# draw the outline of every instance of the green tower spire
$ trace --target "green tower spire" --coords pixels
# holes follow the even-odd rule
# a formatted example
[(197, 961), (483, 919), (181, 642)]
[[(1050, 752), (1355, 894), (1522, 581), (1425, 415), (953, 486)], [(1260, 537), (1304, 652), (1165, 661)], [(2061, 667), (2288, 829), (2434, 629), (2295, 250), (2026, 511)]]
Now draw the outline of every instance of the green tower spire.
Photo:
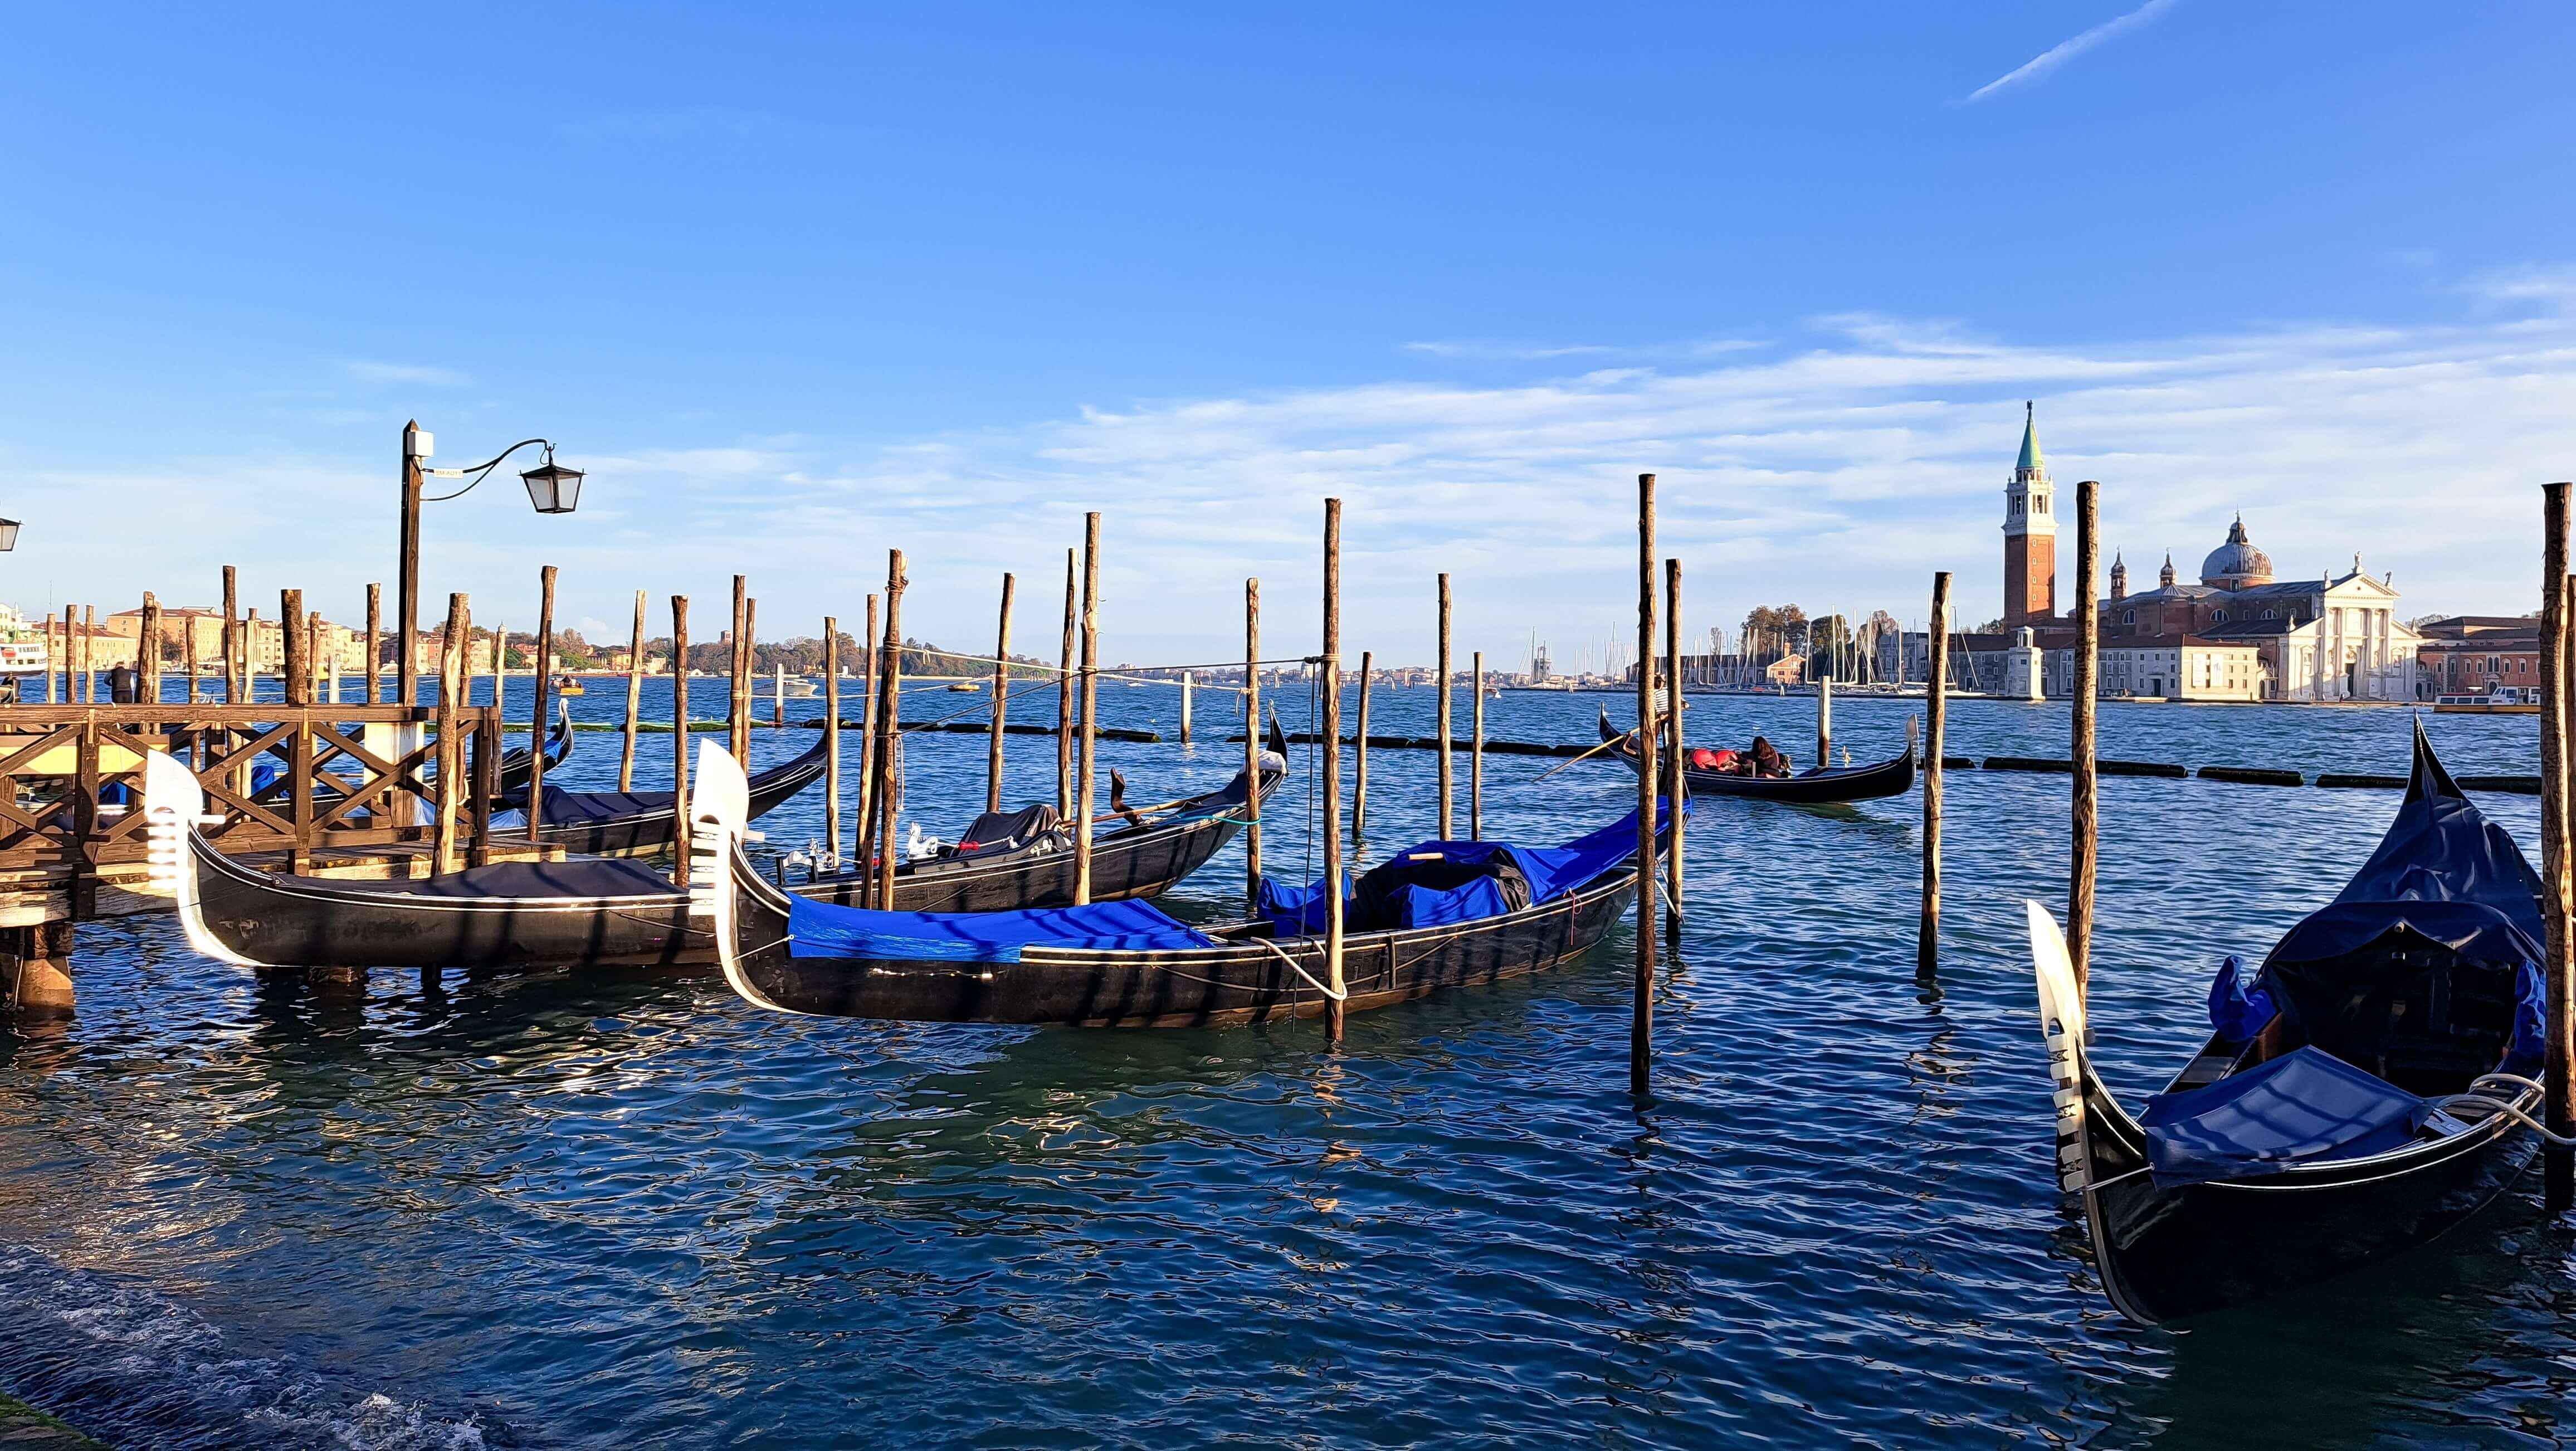
[(2026, 474), (2035, 474), (2043, 468), (2043, 456), (2036, 436), (2035, 425), (2035, 407), (2031, 401), (2026, 400), (2026, 416), (2025, 431), (2016, 468)]

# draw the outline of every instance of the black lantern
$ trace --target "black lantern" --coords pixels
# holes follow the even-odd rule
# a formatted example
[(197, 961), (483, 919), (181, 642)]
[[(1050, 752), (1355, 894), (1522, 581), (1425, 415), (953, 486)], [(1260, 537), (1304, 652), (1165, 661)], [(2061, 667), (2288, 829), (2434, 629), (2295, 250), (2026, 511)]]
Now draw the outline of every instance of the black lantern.
[(0, 552), (14, 551), (20, 527), (19, 521), (0, 518)]
[(549, 450), (546, 462), (521, 474), (536, 512), (543, 514), (567, 514), (575, 511), (584, 472), (556, 465)]

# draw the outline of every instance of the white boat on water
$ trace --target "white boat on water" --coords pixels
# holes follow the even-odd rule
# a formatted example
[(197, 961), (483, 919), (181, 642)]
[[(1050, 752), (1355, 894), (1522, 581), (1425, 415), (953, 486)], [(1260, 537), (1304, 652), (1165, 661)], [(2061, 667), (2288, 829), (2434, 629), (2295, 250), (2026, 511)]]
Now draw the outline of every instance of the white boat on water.
[(2537, 687), (2527, 688), (2496, 684), (2483, 694), (2458, 693), (2436, 695), (2433, 708), (2438, 713), (2507, 713), (2536, 714), (2541, 709)]

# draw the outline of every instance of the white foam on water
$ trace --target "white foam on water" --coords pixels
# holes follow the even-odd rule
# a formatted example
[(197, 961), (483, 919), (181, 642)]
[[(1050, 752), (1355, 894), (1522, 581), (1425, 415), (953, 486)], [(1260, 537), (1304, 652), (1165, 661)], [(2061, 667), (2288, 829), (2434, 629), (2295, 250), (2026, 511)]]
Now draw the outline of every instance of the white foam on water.
[(221, 1330), (201, 1315), (163, 1295), (93, 1272), (66, 1268), (26, 1246), (0, 1246), (0, 1386), (8, 1387), (114, 1444), (177, 1447), (252, 1445), (332, 1451), (484, 1451), (489, 1445), (484, 1424), (339, 1383), (325, 1374), (278, 1358), (231, 1355)]

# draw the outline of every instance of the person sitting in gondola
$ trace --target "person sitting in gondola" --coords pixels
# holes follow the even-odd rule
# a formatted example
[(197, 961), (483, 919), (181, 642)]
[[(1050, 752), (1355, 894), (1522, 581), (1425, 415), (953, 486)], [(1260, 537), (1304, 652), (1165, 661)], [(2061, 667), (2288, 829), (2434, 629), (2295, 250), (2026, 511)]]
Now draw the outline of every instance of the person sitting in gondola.
[(1727, 774), (1739, 774), (1742, 770), (1740, 753), (1730, 749), (1696, 748), (1690, 752), (1689, 762), (1692, 769), (1707, 772)]
[(1792, 773), (1790, 760), (1768, 741), (1767, 737), (1757, 734), (1749, 748), (1750, 774), (1759, 777), (1787, 777)]

